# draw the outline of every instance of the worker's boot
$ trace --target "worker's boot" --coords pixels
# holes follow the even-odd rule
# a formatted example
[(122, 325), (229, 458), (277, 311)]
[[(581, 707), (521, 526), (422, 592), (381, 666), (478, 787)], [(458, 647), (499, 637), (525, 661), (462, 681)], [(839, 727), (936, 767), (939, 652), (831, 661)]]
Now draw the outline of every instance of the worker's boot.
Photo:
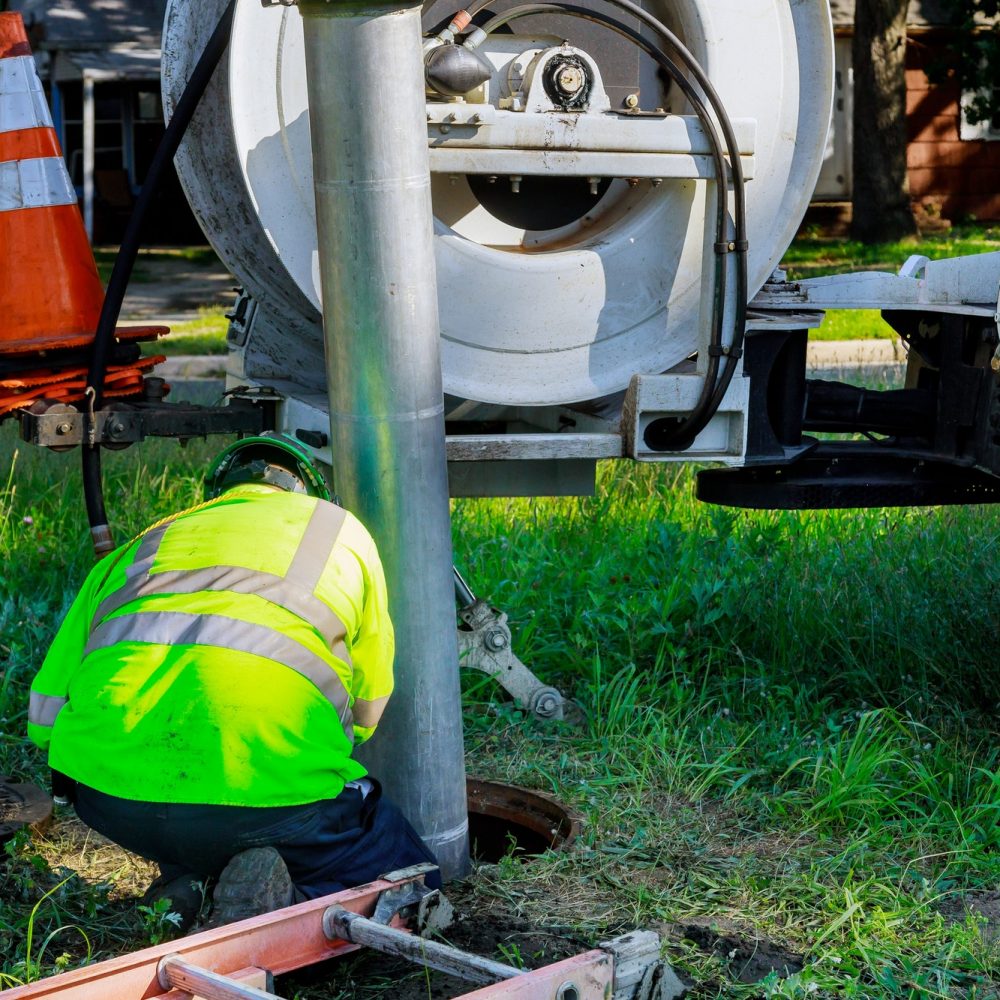
[(171, 919), (181, 934), (187, 932), (200, 914), (205, 900), (205, 880), (191, 871), (176, 876), (175, 874), (162, 874), (153, 881), (141, 899), (140, 904), (151, 908), (156, 907), (163, 899), (169, 900), (169, 907), (164, 912), (168, 914), (176, 914), (179, 919)]
[(223, 871), (213, 894), (213, 910), (205, 927), (218, 927), (265, 913), (290, 905), (293, 900), (294, 890), (290, 875), (279, 853), (272, 847), (249, 849), (233, 857)]

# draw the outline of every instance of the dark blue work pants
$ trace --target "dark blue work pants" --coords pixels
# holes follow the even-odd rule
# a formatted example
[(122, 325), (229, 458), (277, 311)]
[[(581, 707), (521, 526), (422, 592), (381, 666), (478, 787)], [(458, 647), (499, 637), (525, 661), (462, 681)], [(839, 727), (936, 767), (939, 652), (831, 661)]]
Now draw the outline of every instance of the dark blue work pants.
[[(299, 806), (258, 808), (231, 806), (137, 802), (108, 795), (83, 785), (77, 785), (75, 803), (77, 813), (86, 824), (124, 848), (157, 863), (168, 878), (190, 873), (199, 878), (216, 877), (234, 855), (249, 848), (273, 846), (285, 861), (300, 898), (311, 899), (372, 881), (386, 873), (423, 862), (437, 861), (398, 808), (382, 795), (379, 783), (372, 781), (373, 787), (364, 799), (359, 789), (347, 788), (336, 798)], [(436, 872), (425, 881), (433, 888), (441, 885)]]

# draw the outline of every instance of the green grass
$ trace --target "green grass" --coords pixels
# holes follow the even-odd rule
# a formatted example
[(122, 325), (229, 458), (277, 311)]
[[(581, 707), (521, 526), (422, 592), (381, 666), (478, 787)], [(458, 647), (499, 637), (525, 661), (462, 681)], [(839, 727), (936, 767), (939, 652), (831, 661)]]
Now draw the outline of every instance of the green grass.
[(810, 331), (810, 340), (836, 341), (874, 339), (894, 339), (899, 335), (882, 319), (879, 310), (831, 310), (826, 313), (822, 325), (816, 330)]
[(226, 337), (230, 321), (225, 317), (226, 308), (222, 307), (215, 308), (205, 307), (200, 310), (198, 319), (186, 322), (171, 324), (170, 334), (155, 342), (142, 344), (143, 355), (163, 354), (168, 356), (195, 355), (226, 355)]
[[(185, 262), (200, 266), (221, 267), (221, 262), (210, 246), (189, 246), (172, 248), (144, 248), (140, 249), (131, 277), (131, 281), (142, 282), (150, 280), (151, 276), (148, 264), (159, 262)], [(118, 247), (94, 247), (94, 255), (101, 280), (106, 284), (109, 279), (118, 254)]]
[(890, 243), (864, 244), (854, 241), (823, 236), (818, 231), (808, 230), (800, 233), (783, 257), (782, 267), (787, 268), (791, 280), (859, 270), (883, 270), (894, 272), (913, 254), (920, 254), (932, 259), (990, 252), (1000, 250), (1000, 226), (967, 225), (954, 227), (948, 231)]
[[(920, 254), (932, 259), (1000, 251), (1000, 226), (955, 226), (949, 231), (896, 242), (868, 245), (853, 241), (824, 236), (817, 231), (809, 230), (801, 232), (784, 255), (781, 267), (786, 268), (790, 281), (861, 270), (877, 270), (895, 273), (912, 254)], [(896, 339), (897, 335), (875, 310), (832, 310), (827, 313), (822, 326), (809, 334), (812, 340)]]
[[(610, 464), (602, 465), (596, 498), (457, 501), (453, 519), (457, 561), (474, 588), (510, 614), (518, 653), (545, 681), (559, 685), (582, 709), (581, 725), (542, 724), (522, 717), (487, 680), (466, 676), (464, 712), (469, 772), (554, 792), (582, 813), (586, 824), (574, 850), (480, 866), (463, 905), (508, 914), (584, 944), (639, 925), (665, 929), (669, 958), (702, 997), (996, 997), (998, 951), (974, 916), (955, 920), (963, 894), (993, 889), (1000, 878), (1000, 755), (995, 710), (1000, 699), (999, 512), (991, 507), (830, 512), (743, 512), (695, 503), (692, 467)], [(0, 770), (43, 781), (44, 761), (22, 736), (29, 679), (90, 562), (75, 455), (22, 454), (8, 479), (13, 440), (7, 426), (0, 434), (0, 655), (6, 656), (0, 695)], [(100, 876), (66, 877), (91, 854), (62, 842), (58, 827), (48, 842), (17, 841), (0, 876), (0, 973), (20, 979), (139, 946), (163, 934), (163, 927), (135, 908), (136, 883), (121, 861), (107, 860)], [(200, 471), (217, 446), (195, 442), (185, 450), (161, 443), (107, 459), (108, 502), (119, 539), (198, 497)], [(710, 955), (685, 929), (699, 923), (750, 939), (757, 935), (800, 959), (802, 971), (755, 985), (740, 984), (725, 952)], [(344, 985), (338, 996), (367, 995)]]

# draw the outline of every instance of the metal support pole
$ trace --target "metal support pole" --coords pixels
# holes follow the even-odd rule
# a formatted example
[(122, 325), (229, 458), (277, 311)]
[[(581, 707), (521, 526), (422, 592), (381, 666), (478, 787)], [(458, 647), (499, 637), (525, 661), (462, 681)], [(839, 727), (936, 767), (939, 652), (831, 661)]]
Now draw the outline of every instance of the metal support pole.
[(394, 927), (390, 927), (336, 905), (331, 907), (324, 913), (323, 924), (324, 932), (329, 939), (339, 939), (373, 948), (381, 952), (419, 964), (474, 983), (488, 984), (525, 975), (526, 971), (434, 941), (425, 939)]
[(457, 877), (468, 871), (468, 833), (437, 305), (419, 5), (299, 0), (304, 23), (334, 473), (338, 494), (372, 531), (384, 563), (396, 636), (396, 690), (376, 735), (360, 755), (436, 854), (445, 879)]
[(82, 161), (83, 183), (83, 213), (85, 230), (89, 241), (93, 244), (94, 230), (94, 201), (95, 197), (94, 178), (96, 138), (95, 113), (95, 82), (93, 77), (84, 70), (83, 79), (83, 140)]

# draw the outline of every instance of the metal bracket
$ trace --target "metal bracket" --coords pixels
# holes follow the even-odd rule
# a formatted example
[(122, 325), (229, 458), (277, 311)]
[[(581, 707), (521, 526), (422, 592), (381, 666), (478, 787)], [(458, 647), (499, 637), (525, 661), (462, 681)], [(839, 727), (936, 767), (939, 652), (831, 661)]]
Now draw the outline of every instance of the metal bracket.
[(382, 880), (399, 882), (405, 879), (416, 879), (383, 891), (380, 895), (371, 919), (388, 927), (398, 915), (413, 932), (422, 937), (430, 933), (446, 929), (454, 920), (454, 909), (450, 902), (440, 890), (428, 888), (424, 881), (425, 875), (438, 870), (433, 864), (420, 864), (381, 876)]
[[(164, 402), (116, 403), (97, 411), (79, 412), (74, 407), (40, 400), (21, 414), (21, 437), (28, 443), (63, 451), (86, 442), (112, 448), (122, 448), (150, 437), (175, 437), (183, 439), (219, 433), (259, 433), (264, 426), (263, 413), (260, 408), (241, 399), (223, 407), (206, 407), (189, 404), (172, 404)], [(149, 378), (147, 382), (163, 382)]]
[(633, 932), (599, 943), (599, 947), (614, 957), (614, 974), (612, 1000), (673, 1000), (684, 995), (686, 988), (667, 963), (660, 957), (661, 945), (660, 937), (656, 932), (647, 930)]
[(539, 718), (561, 720), (564, 716), (564, 698), (556, 688), (544, 684), (513, 654), (511, 632), (507, 624), (507, 616), (480, 599), (474, 599), (472, 603), (462, 608), (458, 614), (467, 628), (458, 630), (460, 661), (463, 667), (480, 671), (492, 677), (523, 707)]

